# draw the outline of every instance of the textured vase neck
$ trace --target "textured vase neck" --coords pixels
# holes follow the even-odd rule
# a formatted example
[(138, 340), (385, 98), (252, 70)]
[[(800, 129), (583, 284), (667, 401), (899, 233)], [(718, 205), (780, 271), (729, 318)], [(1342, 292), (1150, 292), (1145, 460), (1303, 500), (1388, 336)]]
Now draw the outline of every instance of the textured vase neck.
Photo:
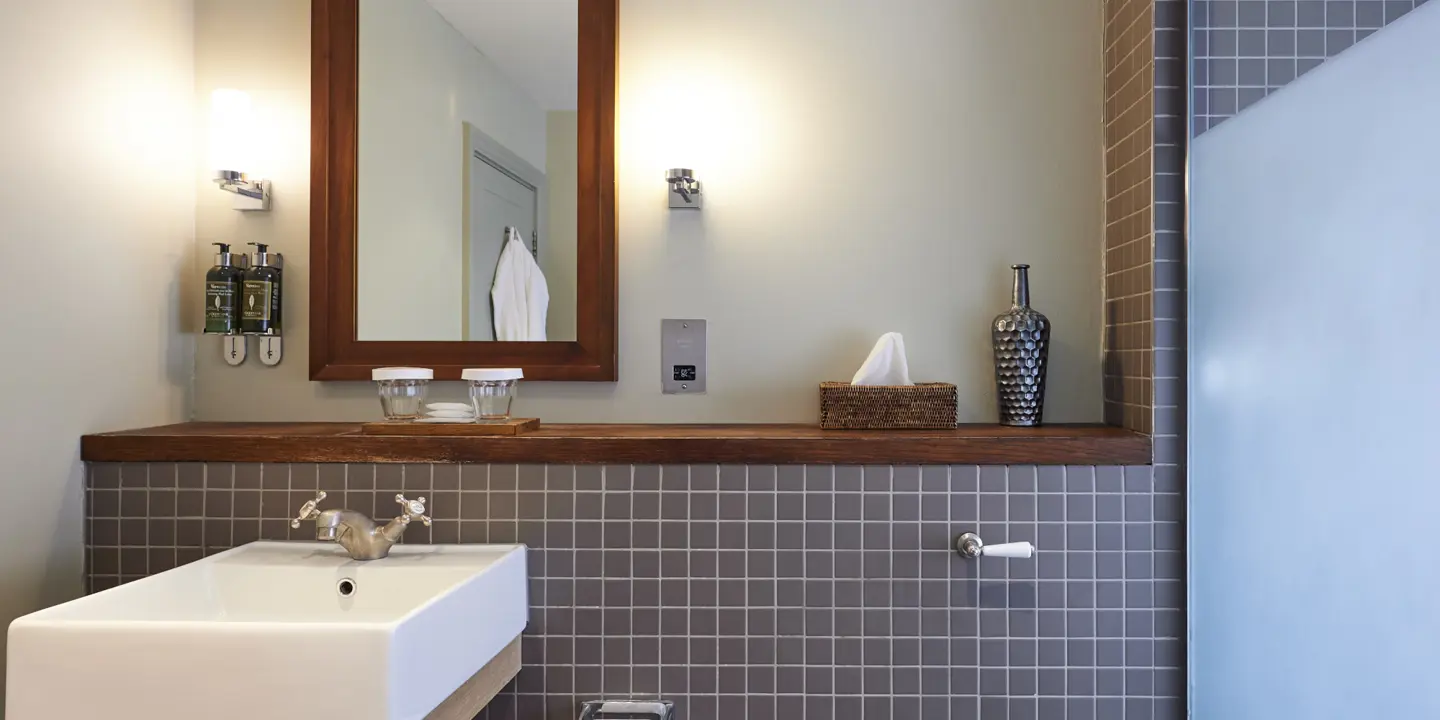
[(1017, 308), (1029, 307), (1030, 299), (1028, 280), (1028, 264), (1012, 265), (1013, 274), (1012, 305)]

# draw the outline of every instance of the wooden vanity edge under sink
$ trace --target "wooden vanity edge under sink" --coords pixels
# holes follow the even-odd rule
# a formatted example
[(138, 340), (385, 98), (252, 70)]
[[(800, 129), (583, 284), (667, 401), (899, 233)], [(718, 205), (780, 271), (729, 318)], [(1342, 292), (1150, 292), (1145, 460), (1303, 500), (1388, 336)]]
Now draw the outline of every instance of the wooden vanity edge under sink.
[(521, 668), (521, 636), (516, 636), (510, 643), (435, 708), (425, 716), (425, 720), (471, 720), (512, 680), (517, 676)]

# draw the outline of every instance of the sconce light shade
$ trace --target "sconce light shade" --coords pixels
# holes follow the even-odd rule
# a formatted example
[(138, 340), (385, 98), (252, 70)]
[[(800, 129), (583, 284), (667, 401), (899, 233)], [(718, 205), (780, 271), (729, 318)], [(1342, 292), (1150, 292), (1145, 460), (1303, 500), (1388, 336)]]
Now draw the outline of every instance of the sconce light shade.
[(666, 171), (666, 180), (670, 187), (669, 208), (674, 209), (701, 209), (703, 202), (701, 183), (695, 179), (695, 174), (692, 169), (684, 168), (673, 168)]
[(255, 172), (255, 148), (254, 141), (256, 130), (250, 96), (245, 92), (233, 89), (217, 89), (212, 94), (210, 120), (210, 163), (215, 172), (214, 180), (221, 189), (235, 194), (234, 208), (238, 210), (269, 210), (270, 184), (265, 180), (251, 179), (247, 174)]
[(231, 89), (217, 89), (212, 94), (210, 122), (210, 153), (211, 167), (218, 171), (245, 172), (253, 169), (253, 157), (248, 144), (253, 128), (253, 111), (250, 96), (242, 91)]

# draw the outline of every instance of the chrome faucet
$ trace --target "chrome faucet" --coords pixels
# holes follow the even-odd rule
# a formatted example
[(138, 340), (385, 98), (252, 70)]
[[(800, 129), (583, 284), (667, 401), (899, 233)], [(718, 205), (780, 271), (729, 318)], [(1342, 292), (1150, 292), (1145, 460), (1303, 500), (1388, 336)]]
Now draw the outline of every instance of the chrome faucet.
[(291, 521), (291, 528), (299, 528), (302, 521), (316, 520), (316, 540), (338, 542), (354, 560), (373, 560), (387, 557), (394, 544), (398, 542), (411, 521), (418, 520), (428, 527), (433, 520), (426, 515), (425, 498), (421, 497), (417, 500), (407, 500), (401, 493), (394, 496), (403, 513), (379, 528), (374, 521), (357, 511), (346, 509), (317, 510), (317, 505), (328, 495), (320, 490), (314, 499), (306, 502), (300, 509), (296, 518)]

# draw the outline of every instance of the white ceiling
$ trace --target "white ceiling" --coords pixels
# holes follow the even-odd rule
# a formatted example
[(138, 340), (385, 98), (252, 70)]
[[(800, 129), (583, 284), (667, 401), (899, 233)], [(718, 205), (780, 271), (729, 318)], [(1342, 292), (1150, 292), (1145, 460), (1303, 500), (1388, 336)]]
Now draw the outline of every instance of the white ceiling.
[(578, 0), (426, 0), (431, 6), (545, 110), (574, 110), (577, 106), (578, 82)]

